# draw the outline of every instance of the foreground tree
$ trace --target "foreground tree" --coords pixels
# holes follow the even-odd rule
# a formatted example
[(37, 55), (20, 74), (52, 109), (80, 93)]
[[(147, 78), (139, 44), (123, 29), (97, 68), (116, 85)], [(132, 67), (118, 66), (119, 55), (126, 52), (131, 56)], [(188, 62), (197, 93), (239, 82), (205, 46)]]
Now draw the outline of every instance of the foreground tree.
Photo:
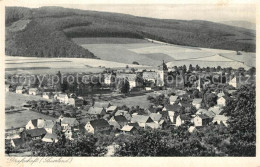
[(256, 96), (255, 89), (255, 85), (250, 85), (246, 86), (242, 86), (237, 92), (237, 94), (236, 99), (230, 100), (224, 110), (224, 111), (227, 115), (231, 117), (228, 123), (229, 123), (229, 131), (231, 136), (230, 141), (230, 145), (228, 148), (228, 155), (233, 156), (255, 156), (256, 154), (256, 102), (255, 100)]

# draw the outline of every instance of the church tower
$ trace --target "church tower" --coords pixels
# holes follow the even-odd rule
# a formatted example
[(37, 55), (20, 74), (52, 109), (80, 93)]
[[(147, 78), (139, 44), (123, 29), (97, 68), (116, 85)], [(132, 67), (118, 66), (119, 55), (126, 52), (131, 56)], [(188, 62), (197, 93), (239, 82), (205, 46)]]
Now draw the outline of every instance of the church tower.
[(167, 85), (168, 72), (168, 68), (163, 59), (162, 65), (159, 66), (158, 71), (159, 78), (159, 82), (157, 82), (157, 86), (163, 86)]

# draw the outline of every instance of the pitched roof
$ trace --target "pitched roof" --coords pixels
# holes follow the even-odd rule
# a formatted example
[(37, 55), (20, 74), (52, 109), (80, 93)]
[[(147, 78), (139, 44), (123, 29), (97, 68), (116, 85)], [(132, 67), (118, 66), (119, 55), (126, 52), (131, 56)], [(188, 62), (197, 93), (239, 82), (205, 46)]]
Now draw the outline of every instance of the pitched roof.
[(154, 121), (158, 121), (162, 118), (162, 114), (156, 113), (152, 113), (149, 115), (152, 120)]
[(38, 129), (34, 129), (26, 130), (25, 132), (32, 137), (35, 137), (43, 135), (47, 133), (45, 129), (43, 128), (36, 128)]
[(128, 123), (129, 126), (139, 127), (139, 124), (137, 123)]
[(98, 120), (94, 120), (90, 121), (91, 126), (95, 129), (96, 128), (109, 127), (110, 126), (108, 122), (106, 120), (102, 119), (96, 119)]
[(179, 115), (182, 121), (183, 120), (190, 120), (191, 118), (191, 117), (187, 115), (182, 114), (180, 115)]
[(161, 126), (159, 124), (152, 122), (150, 123), (146, 123), (146, 127), (147, 126), (153, 129), (157, 129)]
[(224, 110), (222, 108), (218, 107), (214, 106), (216, 107), (212, 107), (207, 110), (214, 112), (213, 113), (217, 115), (222, 114), (220, 113)]
[(133, 115), (132, 120), (131, 118), (131, 122), (145, 123), (147, 122), (150, 117), (149, 116), (139, 115)]
[(217, 94), (218, 97), (222, 97), (226, 95), (222, 92), (221, 92)]
[(23, 139), (19, 138), (14, 138), (16, 139), (12, 139), (13, 142), (15, 146), (20, 146), (24, 144), (25, 143)]
[(196, 115), (202, 119), (209, 119), (211, 117), (206, 116), (208, 115), (202, 114), (201, 114)]
[(117, 106), (111, 106), (107, 108), (107, 111), (113, 111), (117, 109)]
[(44, 128), (53, 128), (53, 126), (57, 123), (55, 121), (51, 120), (45, 120), (44, 124)]
[(171, 111), (178, 111), (179, 110), (181, 106), (177, 105), (165, 105), (166, 110)]
[(122, 126), (124, 127), (120, 130), (125, 131), (129, 132), (135, 128), (134, 126), (124, 125), (126, 126)]
[(124, 115), (128, 113), (128, 111), (122, 110), (118, 110), (115, 114), (115, 116), (120, 115)]
[(116, 76), (117, 78), (121, 78), (126, 79), (126, 78), (130, 81), (135, 81), (137, 77), (137, 74), (133, 74), (129, 73), (131, 74), (123, 73), (117, 73)]
[(213, 118), (215, 115), (215, 113), (211, 111), (204, 109), (200, 109), (195, 113), (198, 114), (204, 114), (211, 118)]
[(51, 133), (46, 133), (46, 135), (42, 138), (53, 139), (54, 140), (58, 138), (59, 137), (55, 134)]
[(61, 98), (65, 98), (67, 95), (68, 94), (59, 93), (61, 94), (56, 95)]
[(218, 121), (226, 121), (230, 118), (224, 115), (217, 115), (213, 118), (213, 122)]
[(114, 116), (114, 119), (118, 122), (128, 122), (126, 118), (124, 117), (126, 116), (120, 115), (116, 116)]
[(17, 85), (16, 90), (20, 90), (25, 89), (24, 86), (18, 86)]
[(94, 107), (103, 108), (108, 108), (110, 104), (109, 102), (95, 102), (94, 105)]
[(100, 115), (104, 109), (103, 108), (95, 107), (90, 107), (88, 111), (89, 114), (94, 115)]
[(143, 72), (143, 79), (155, 79), (155, 80), (159, 78), (158, 73), (153, 71), (145, 71), (147, 72)]
[(202, 98), (196, 98), (194, 99), (193, 99), (192, 103), (195, 104), (201, 104), (202, 100)]
[(74, 123), (76, 120), (76, 118), (64, 117), (61, 119), (61, 123), (65, 124), (69, 124), (70, 125), (74, 124)]
[(39, 119), (35, 119), (31, 120), (31, 121), (35, 128), (36, 127), (43, 127), (44, 125), (45, 120), (41, 118), (37, 118)]
[(171, 102), (175, 102), (178, 98), (178, 96), (175, 96), (171, 95), (169, 99)]
[(38, 91), (38, 89), (36, 88), (30, 88), (29, 91)]

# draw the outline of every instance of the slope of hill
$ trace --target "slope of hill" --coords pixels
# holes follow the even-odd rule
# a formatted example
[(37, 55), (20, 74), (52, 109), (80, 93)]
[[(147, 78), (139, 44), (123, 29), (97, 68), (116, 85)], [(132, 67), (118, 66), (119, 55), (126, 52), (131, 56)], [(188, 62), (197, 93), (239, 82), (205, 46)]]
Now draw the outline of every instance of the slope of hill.
[(256, 30), (256, 24), (255, 24), (251, 22), (245, 21), (241, 21), (238, 20), (234, 21), (226, 21), (220, 22), (227, 25), (239, 27), (253, 30)]
[(58, 57), (81, 57), (96, 58), (92, 53), (73, 42), (70, 38), (85, 37), (116, 37), (139, 38), (148, 38), (173, 44), (211, 48), (248, 51), (255, 52), (255, 32), (253, 31), (211, 22), (194, 20), (192, 21), (158, 19), (138, 17), (124, 14), (120, 14), (72, 9), (57, 7), (44, 7), (32, 9), (16, 7), (6, 7), (6, 54), (16, 56)]

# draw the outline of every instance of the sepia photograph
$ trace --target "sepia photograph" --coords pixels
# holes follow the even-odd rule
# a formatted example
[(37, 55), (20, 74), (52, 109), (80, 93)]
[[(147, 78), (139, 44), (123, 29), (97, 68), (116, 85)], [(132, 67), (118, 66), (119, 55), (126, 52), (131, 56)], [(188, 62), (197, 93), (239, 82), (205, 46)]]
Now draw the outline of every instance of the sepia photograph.
[(11, 3), (4, 6), (4, 38), (4, 78), (2, 82), (5, 86), (4, 95), (4, 120), (4, 153), (5, 158), (26, 157), (191, 157), (256, 157), (256, 49), (257, 5), (253, 3), (237, 3), (211, 4), (144, 4), (69, 4)]

